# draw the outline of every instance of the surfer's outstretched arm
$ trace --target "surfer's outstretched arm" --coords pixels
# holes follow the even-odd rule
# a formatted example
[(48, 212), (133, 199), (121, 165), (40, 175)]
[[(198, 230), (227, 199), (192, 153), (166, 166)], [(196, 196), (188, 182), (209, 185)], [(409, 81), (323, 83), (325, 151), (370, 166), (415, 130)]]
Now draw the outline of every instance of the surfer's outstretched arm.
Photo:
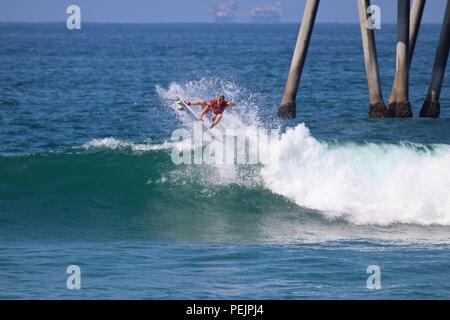
[(205, 105), (199, 117), (200, 120), (202, 120), (202, 118), (204, 115), (205, 114), (208, 112), (211, 106), (210, 105), (206, 105), (206, 107)]
[(236, 103), (232, 102), (228, 102), (227, 105), (227, 107), (231, 107), (236, 106)]

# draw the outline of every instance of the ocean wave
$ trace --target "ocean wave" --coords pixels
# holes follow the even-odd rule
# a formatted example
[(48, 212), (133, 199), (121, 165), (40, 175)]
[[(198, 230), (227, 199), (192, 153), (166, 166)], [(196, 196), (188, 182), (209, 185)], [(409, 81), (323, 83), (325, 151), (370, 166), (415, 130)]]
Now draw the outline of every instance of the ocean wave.
[(450, 147), (445, 145), (427, 146), (404, 144), (393, 145), (379, 144), (328, 143), (314, 139), (304, 125), (300, 125), (283, 133), (272, 151), (279, 156), (279, 165), (266, 164), (257, 166), (239, 165), (174, 165), (171, 160), (169, 144), (149, 145), (134, 152), (135, 144), (113, 139), (91, 141), (81, 148), (52, 153), (17, 156), (0, 157), (0, 186), (3, 205), (10, 201), (31, 203), (45, 199), (57, 203), (59, 199), (69, 197), (73, 208), (86, 206), (91, 198), (96, 203), (99, 198), (106, 207), (126, 207), (129, 202), (150, 204), (154, 214), (184, 209), (187, 214), (206, 211), (220, 216), (224, 212), (259, 212), (270, 217), (286, 211), (286, 205), (280, 197), (291, 203), (287, 210), (299, 215), (305, 210), (320, 219), (340, 224), (344, 221), (358, 225), (389, 225), (396, 224), (437, 225), (450, 226), (450, 204), (448, 196), (450, 189)]

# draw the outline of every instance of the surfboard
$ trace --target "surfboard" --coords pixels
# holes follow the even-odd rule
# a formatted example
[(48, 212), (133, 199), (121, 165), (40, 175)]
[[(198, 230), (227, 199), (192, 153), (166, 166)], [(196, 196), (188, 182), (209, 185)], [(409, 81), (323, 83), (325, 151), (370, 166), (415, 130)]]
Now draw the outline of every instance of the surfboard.
[(197, 120), (201, 121), (201, 122), (206, 130), (211, 131), (208, 124), (207, 123), (204, 119), (200, 120), (199, 115), (198, 115), (192, 107), (188, 105), (186, 101), (183, 98), (179, 97), (178, 98), (179, 102), (180, 102), (185, 110), (189, 112), (189, 114), (194, 118), (192, 119)]

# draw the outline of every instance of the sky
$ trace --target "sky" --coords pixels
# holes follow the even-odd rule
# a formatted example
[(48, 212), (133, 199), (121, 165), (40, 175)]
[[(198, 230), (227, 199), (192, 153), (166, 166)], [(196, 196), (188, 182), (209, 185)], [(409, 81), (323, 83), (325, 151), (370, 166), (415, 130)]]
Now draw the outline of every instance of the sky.
[[(0, 22), (54, 22), (65, 21), (67, 17), (66, 8), (73, 3), (81, 8), (82, 22), (121, 23), (157, 23), (180, 22), (213, 22), (214, 18), (210, 13), (210, 9), (217, 0), (69, 0), (0, 0)], [(358, 23), (356, 0), (321, 0), (316, 22)], [(300, 22), (306, 0), (283, 0), (284, 14), (280, 22)], [(426, 5), (423, 19), (424, 23), (441, 23), (447, 0), (429, 0)], [(382, 23), (393, 23), (396, 19), (396, 0), (372, 0), (372, 4), (381, 6)], [(245, 16), (254, 6), (271, 0), (238, 0), (238, 16), (235, 22), (248, 22), (249, 18)]]

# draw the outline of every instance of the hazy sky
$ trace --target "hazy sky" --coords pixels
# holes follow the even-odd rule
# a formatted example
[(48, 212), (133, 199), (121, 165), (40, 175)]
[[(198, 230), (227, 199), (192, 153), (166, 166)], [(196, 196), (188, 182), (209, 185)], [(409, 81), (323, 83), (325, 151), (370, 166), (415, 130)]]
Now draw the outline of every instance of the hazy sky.
[[(82, 21), (87, 22), (208, 22), (214, 21), (209, 9), (216, 0), (69, 0), (0, 0), (0, 21), (31, 22), (65, 21), (67, 16), (66, 9), (68, 5), (75, 4), (81, 6)], [(319, 22), (358, 22), (356, 6), (356, 0), (321, 0), (317, 20)], [(305, 0), (283, 0), (284, 15), (281, 21), (286, 22), (298, 22), (303, 12)], [(441, 23), (446, 0), (428, 0), (422, 21), (427, 22)], [(395, 21), (396, 13), (396, 0), (373, 0), (372, 3), (380, 6), (382, 10), (382, 22), (391, 23)], [(246, 13), (253, 7), (269, 0), (239, 0), (239, 9), (237, 21), (247, 21)]]

